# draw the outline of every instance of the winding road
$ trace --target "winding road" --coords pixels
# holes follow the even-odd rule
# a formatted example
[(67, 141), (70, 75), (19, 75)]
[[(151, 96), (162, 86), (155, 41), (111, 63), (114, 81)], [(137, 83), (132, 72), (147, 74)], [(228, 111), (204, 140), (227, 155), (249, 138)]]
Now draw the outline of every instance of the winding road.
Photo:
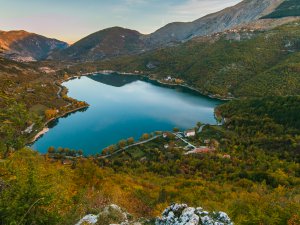
[(108, 155), (104, 156), (100, 156), (99, 158), (107, 158), (119, 153), (120, 152), (127, 150), (129, 148), (143, 144), (147, 143), (156, 139), (162, 136), (163, 135), (159, 135), (155, 136), (147, 140), (138, 142), (133, 144), (120, 149)]

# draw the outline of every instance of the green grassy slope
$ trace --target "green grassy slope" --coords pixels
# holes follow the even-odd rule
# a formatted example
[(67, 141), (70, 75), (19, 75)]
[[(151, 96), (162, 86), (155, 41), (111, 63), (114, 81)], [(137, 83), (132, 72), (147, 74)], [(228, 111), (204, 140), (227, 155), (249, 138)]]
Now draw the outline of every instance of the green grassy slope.
[(279, 18), (291, 16), (300, 16), (300, 1), (298, 0), (287, 0), (282, 3), (282, 4), (277, 7), (275, 11), (268, 15), (262, 18)]

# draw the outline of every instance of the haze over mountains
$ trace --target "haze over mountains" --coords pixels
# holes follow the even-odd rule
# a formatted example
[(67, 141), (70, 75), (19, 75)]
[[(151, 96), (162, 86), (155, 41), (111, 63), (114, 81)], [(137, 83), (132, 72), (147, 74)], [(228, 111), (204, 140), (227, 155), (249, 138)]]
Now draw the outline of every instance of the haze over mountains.
[[(267, 17), (276, 11), (283, 5), (285, 10), (289, 10), (291, 5), (296, 5), (297, 10), (297, 0), (245, 0), (234, 6), (198, 19), (192, 22), (184, 23), (177, 22), (168, 24), (151, 34), (147, 35), (142, 34), (136, 31), (119, 27), (114, 27), (96, 32), (80, 40), (69, 47), (66, 43), (51, 39), (46, 38), (42, 36), (21, 31), (3, 32), (0, 33), (0, 47), (5, 56), (9, 58), (21, 61), (44, 60), (42, 59), (72, 61), (93, 61), (116, 57), (118, 56), (138, 54), (143, 52), (184, 42), (199, 36), (205, 36), (224, 31), (242, 25), (258, 21), (263, 17)], [(298, 15), (294, 8), (287, 16)], [(282, 14), (276, 18), (285, 17)], [(288, 2), (288, 9), (285, 8)]]

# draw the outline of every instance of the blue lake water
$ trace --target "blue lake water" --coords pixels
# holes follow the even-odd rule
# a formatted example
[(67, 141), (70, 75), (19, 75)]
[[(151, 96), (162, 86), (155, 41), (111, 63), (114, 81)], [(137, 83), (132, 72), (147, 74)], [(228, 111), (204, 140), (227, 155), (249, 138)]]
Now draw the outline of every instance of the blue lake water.
[(134, 137), (135, 141), (140, 138), (142, 134), (157, 131), (162, 131), (171, 130), (175, 127), (182, 129), (193, 128), (198, 121), (205, 123), (215, 124), (214, 109), (221, 101), (213, 99), (194, 93), (183, 88), (168, 88), (135, 76), (116, 75), (118, 74), (108, 75), (100, 74), (71, 80), (63, 84), (69, 89), (68, 95), (73, 98), (87, 102), (90, 106), (87, 110), (71, 114), (64, 118), (60, 118), (52, 124), (50, 131), (35, 142), (32, 147), (40, 152), (45, 153), (50, 146), (68, 148), (77, 150), (82, 149), (86, 155), (101, 153), (102, 149), (123, 139)]

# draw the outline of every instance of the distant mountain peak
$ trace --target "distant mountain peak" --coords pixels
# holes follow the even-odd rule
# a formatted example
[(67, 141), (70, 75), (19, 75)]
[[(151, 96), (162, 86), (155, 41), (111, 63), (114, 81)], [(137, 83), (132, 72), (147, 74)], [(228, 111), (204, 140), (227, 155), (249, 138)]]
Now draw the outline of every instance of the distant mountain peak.
[(187, 41), (196, 37), (207, 36), (216, 33), (222, 32), (231, 28), (256, 21), (262, 17), (274, 11), (285, 0), (245, 0), (232, 7), (226, 8), (218, 12), (207, 15), (192, 22), (174, 22), (167, 25), (148, 35), (143, 35), (137, 31), (117, 26), (105, 29), (94, 33), (86, 37), (75, 43), (66, 49), (51, 55), (49, 58), (54, 58), (62, 60), (91, 61), (100, 60), (125, 55), (137, 54), (145, 51), (176, 44)]
[(231, 7), (226, 8), (218, 12), (207, 15), (192, 22), (182, 23), (179, 22), (167, 24), (167, 25), (159, 29), (153, 33), (147, 36), (146, 41), (147, 41), (147, 45), (151, 47), (156, 46), (162, 46), (170, 44), (189, 40), (195, 37), (209, 35), (229, 29), (235, 26), (254, 21), (271, 12), (285, 0), (244, 0), (236, 5)]
[(106, 58), (110, 58), (115, 57), (121, 55), (128, 55), (137, 53), (141, 52), (144, 47), (144, 44), (141, 38), (143, 35), (137, 31), (121, 27), (115, 27), (107, 28), (103, 30), (98, 31), (80, 40), (72, 45), (68, 48), (52, 55), (48, 58), (53, 58), (67, 60), (82, 60), (87, 61), (100, 60)]
[(68, 47), (67, 43), (54, 39), (49, 38), (33, 33), (28, 32), (23, 30), (15, 30), (11, 31), (0, 31), (0, 49), (2, 49), (1, 55), (5, 55), (3, 56), (17, 61), (34, 61), (44, 59), (52, 52), (58, 50), (63, 49)]
[[(125, 55), (129, 55), (142, 53), (146, 51), (182, 43), (190, 40), (194, 38), (208, 36), (248, 24), (254, 23), (260, 20), (261, 18), (271, 14), (282, 5), (286, 6), (287, 1), (289, 6), (292, 3), (297, 5), (299, 0), (245, 0), (235, 5), (224, 9), (218, 12), (207, 15), (191, 22), (174, 22), (167, 25), (148, 35), (144, 35), (134, 30), (117, 26), (101, 30), (87, 36), (78, 41), (67, 48), (67, 44), (53, 39), (45, 39), (45, 37), (40, 36), (23, 31), (0, 32), (0, 47), (1, 51), (7, 51), (9, 57), (13, 57), (16, 53), (19, 56), (29, 56), (37, 60), (44, 59), (51, 59), (71, 61), (93, 61), (107, 59)], [(1, 39), (1, 36), (6, 36), (6, 38)], [(38, 45), (30, 44), (31, 43), (39, 43)], [(26, 40), (32, 40), (27, 43)], [(288, 15), (292, 15), (290, 11)], [(37, 40), (41, 41), (40, 44)]]

